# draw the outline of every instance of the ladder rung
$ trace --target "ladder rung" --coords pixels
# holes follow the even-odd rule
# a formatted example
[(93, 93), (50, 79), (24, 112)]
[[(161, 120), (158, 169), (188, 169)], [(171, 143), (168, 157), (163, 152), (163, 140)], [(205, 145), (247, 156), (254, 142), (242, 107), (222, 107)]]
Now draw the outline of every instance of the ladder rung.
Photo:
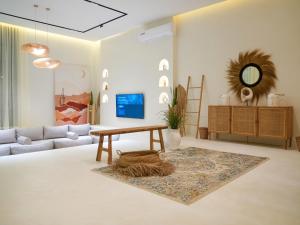
[(198, 89), (196, 88), (201, 89), (201, 87), (194, 86), (196, 87), (189, 87), (189, 89)]
[(186, 100), (191, 101), (199, 100), (201, 99), (188, 99)]
[(199, 113), (197, 112), (185, 112), (188, 113)]
[(152, 142), (160, 143), (160, 140), (155, 139), (151, 139), (154, 141)]

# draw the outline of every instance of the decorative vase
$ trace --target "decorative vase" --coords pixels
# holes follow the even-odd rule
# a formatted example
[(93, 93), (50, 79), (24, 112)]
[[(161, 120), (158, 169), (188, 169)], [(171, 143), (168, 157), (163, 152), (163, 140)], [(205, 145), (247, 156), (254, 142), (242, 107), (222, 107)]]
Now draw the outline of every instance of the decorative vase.
[(249, 102), (251, 101), (253, 97), (253, 93), (252, 89), (248, 88), (249, 87), (245, 87), (241, 89), (241, 100), (244, 104), (245, 102), (248, 107)]
[(166, 137), (166, 143), (168, 148), (171, 149), (177, 149), (179, 146), (181, 142), (181, 137), (179, 129), (168, 129)]

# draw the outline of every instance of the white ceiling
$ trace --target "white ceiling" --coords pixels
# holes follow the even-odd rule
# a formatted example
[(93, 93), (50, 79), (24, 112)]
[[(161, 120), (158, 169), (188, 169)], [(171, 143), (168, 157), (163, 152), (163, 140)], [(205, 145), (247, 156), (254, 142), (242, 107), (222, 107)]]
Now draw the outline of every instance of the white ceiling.
[[(49, 26), (49, 32), (95, 41), (112, 35), (126, 31), (134, 27), (138, 27), (153, 21), (166, 18), (185, 12), (189, 11), (224, 0), (90, 0), (128, 14), (123, 17), (105, 25), (101, 28), (97, 28), (86, 33), (82, 33)], [(121, 13), (101, 7), (93, 3), (87, 2), (83, 0), (0, 0), (0, 12), (10, 14), (17, 16), (49, 23), (70, 28), (75, 30), (84, 31), (122, 15)], [(0, 22), (3, 22), (32, 28), (36, 27), (34, 22), (12, 17), (7, 15), (0, 14)], [(37, 24), (37, 30), (47, 30), (46, 25), (41, 24)], [(39, 5), (35, 16), (34, 3)], [(50, 7), (50, 11), (47, 15), (45, 8)]]

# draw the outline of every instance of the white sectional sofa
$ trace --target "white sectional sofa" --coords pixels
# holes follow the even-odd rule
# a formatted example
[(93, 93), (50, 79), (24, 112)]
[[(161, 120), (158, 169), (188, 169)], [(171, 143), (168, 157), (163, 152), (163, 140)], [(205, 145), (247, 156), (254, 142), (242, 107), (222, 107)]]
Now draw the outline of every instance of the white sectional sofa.
[[(41, 151), (84, 145), (93, 144), (98, 143), (99, 139), (98, 137), (90, 135), (90, 131), (111, 129), (113, 127), (108, 127), (97, 125), (93, 125), (86, 124), (82, 125), (74, 125), (52, 126), (48, 126), (32, 128), (17, 128), (2, 130), (0, 130), (0, 156), (5, 156), (10, 155), (21, 154), (31, 152)], [(121, 135), (116, 135), (112, 137), (113, 141), (118, 141)]]

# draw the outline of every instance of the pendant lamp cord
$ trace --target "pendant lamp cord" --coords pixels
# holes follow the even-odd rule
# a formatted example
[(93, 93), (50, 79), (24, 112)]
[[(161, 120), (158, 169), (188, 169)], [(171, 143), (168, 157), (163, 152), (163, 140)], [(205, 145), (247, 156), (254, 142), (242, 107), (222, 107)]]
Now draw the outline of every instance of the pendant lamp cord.
[(37, 41), (37, 21), (36, 23), (37, 17), (37, 11), (38, 5), (36, 4), (34, 4), (34, 8), (35, 20), (35, 44)]
[(48, 39), (48, 31), (49, 25), (48, 27), (49, 19), (49, 14), (50, 8), (46, 8), (47, 13), (46, 17), (46, 21), (47, 27), (46, 28), (47, 34), (46, 38), (47, 46), (49, 44)]

